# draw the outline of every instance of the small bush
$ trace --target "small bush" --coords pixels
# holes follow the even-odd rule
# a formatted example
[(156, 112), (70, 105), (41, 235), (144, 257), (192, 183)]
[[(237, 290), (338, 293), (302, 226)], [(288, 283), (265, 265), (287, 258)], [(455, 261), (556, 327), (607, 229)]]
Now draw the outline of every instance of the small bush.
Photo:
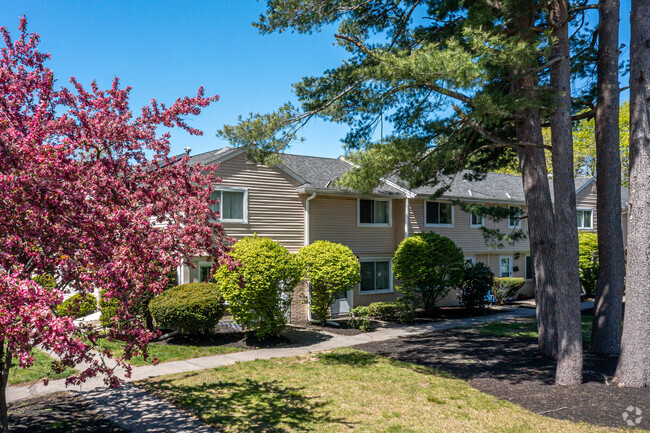
[(490, 268), (484, 264), (479, 262), (475, 264), (470, 261), (466, 261), (464, 278), (461, 284), (458, 288), (458, 297), (460, 304), (469, 310), (476, 311), (480, 311), (484, 309), (488, 301), (487, 296), (494, 284), (494, 275)]
[(402, 241), (395, 254), (393, 261), (393, 272), (396, 279), (401, 280), (401, 285), (396, 289), (418, 304), (423, 306), (426, 313), (431, 316), (434, 312), (437, 302), (449, 293), (450, 288), (457, 286), (462, 280), (464, 273), (464, 255), (462, 250), (450, 239), (432, 232), (415, 234)]
[(370, 315), (386, 321), (397, 321), (401, 323), (409, 322), (413, 320), (415, 315), (415, 311), (413, 307), (406, 302), (402, 301), (398, 301), (396, 302), (376, 302), (372, 303), (368, 306)]
[(517, 295), (518, 292), (525, 283), (525, 278), (503, 277), (494, 278), (494, 283), (492, 293), (495, 298), (495, 302), (500, 303), (504, 301)]
[(286, 325), (291, 299), (294, 289), (304, 275), (303, 269), (294, 256), (283, 246), (269, 238), (261, 238), (254, 236), (237, 241), (230, 254), (233, 259), (240, 262), (241, 266), (231, 269), (224, 265), (218, 268), (213, 276), (223, 295), (236, 322), (254, 331), (258, 338), (279, 335)]
[(327, 241), (320, 240), (302, 248), (297, 255), (297, 259), (306, 271), (309, 279), (311, 298), (311, 311), (314, 317), (324, 324), (329, 316), (330, 308), (336, 296), (349, 290), (360, 281), (360, 267), (359, 260), (347, 246)]
[(89, 293), (83, 294), (79, 293), (72, 296), (57, 306), (57, 313), (62, 316), (77, 318), (86, 316), (96, 311), (97, 307), (97, 300), (95, 296)]
[(595, 292), (596, 283), (599, 270), (598, 247), (598, 238), (596, 233), (586, 232), (579, 232), (579, 265), (580, 281), (584, 289), (587, 296), (592, 296)]
[(119, 301), (115, 298), (107, 299), (104, 296), (104, 290), (101, 290), (99, 296), (100, 318), (100, 322), (103, 327), (107, 328), (111, 326), (113, 318), (117, 315), (117, 306)]
[(226, 309), (223, 297), (217, 285), (213, 283), (191, 283), (174, 287), (164, 292), (150, 301), (149, 308), (158, 325), (176, 330), (183, 334), (203, 334), (212, 331), (223, 316)]
[(53, 290), (56, 287), (57, 283), (55, 279), (55, 278), (50, 275), (46, 274), (40, 274), (32, 278), (32, 280), (45, 289), (49, 290)]
[(352, 327), (358, 329), (364, 332), (367, 332), (371, 330), (371, 326), (369, 318), (370, 314), (370, 310), (368, 306), (359, 306), (350, 310), (350, 317), (347, 323)]

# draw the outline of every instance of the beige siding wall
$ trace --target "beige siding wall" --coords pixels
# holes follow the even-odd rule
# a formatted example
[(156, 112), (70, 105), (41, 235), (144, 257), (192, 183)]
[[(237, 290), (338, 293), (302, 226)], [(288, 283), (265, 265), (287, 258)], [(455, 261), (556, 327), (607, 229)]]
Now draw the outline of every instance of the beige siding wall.
[[(461, 210), (458, 205), (453, 206), (453, 227), (433, 227), (425, 225), (425, 199), (411, 199), (409, 202), (409, 232), (412, 233), (433, 231), (439, 234), (450, 238), (468, 255), (491, 250), (497, 251), (520, 252), (524, 252), (529, 251), (529, 244), (528, 239), (521, 240), (512, 245), (505, 243), (503, 248), (490, 247), (486, 242), (480, 229), (475, 227), (470, 227), (470, 214)], [(497, 228), (503, 233), (509, 233), (514, 229), (508, 228), (508, 222), (505, 218), (497, 223), (485, 216), (485, 226), (488, 228)], [(521, 220), (522, 229), (527, 234), (527, 220)]]
[(357, 223), (357, 197), (325, 196), (320, 195), (310, 201), (310, 241), (326, 240), (347, 245), (358, 257), (392, 257), (397, 246), (404, 236), (404, 199), (392, 199), (392, 222), (390, 227), (360, 227)]
[(294, 253), (304, 245), (304, 199), (295, 190), (301, 183), (281, 170), (247, 162), (245, 154), (241, 154), (222, 163), (217, 173), (222, 179), (222, 186), (248, 188), (248, 223), (223, 223), (224, 228), (227, 234), (238, 239), (256, 234), (261, 237), (269, 237), (279, 242)]
[[(597, 217), (596, 208), (597, 204), (596, 183), (595, 181), (591, 181), (589, 185), (582, 189), (576, 196), (576, 209), (592, 209), (592, 230), (584, 230), (594, 232), (597, 230)], [(583, 229), (579, 230), (583, 231)]]

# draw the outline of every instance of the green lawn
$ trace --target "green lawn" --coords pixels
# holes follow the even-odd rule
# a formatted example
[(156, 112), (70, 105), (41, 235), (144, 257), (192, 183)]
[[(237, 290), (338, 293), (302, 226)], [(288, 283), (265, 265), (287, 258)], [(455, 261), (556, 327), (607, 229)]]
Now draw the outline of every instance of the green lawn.
[[(22, 368), (17, 365), (18, 361), (14, 358), (10, 369), (8, 381), (10, 385), (15, 385), (25, 383), (33, 383), (39, 379), (44, 378), (49, 371), (51, 371), (50, 367), (53, 359), (44, 352), (38, 349), (33, 349), (34, 364), (29, 368)], [(50, 375), (50, 380), (59, 379), (67, 377), (77, 373), (77, 371), (71, 368), (67, 368), (63, 373)]]
[[(163, 344), (149, 343), (149, 358), (145, 361), (141, 356), (130, 359), (129, 363), (134, 366), (138, 366), (151, 365), (156, 355), (159, 363), (173, 361), (237, 352), (246, 350), (238, 347), (218, 345), (210, 346), (199, 346), (182, 344)], [(102, 339), (98, 341), (102, 347), (106, 347), (110, 349), (115, 358), (124, 354), (123, 345)]]
[[(480, 334), (501, 337), (513, 337), (520, 338), (525, 337), (534, 338), (538, 337), (536, 320), (531, 319), (521, 319), (511, 322), (495, 322), (482, 324), (469, 329), (476, 329)], [(593, 317), (594, 316), (582, 316), (582, 331), (583, 341), (588, 342), (590, 341)]]
[(618, 430), (558, 420), (535, 414), (511, 403), (480, 392), (461, 380), (435, 370), (351, 349), (338, 349), (331, 352), (316, 353), (290, 358), (251, 361), (209, 370), (166, 376), (138, 382), (139, 386), (189, 412), (221, 431), (234, 432), (268, 431), (277, 432), (381, 432), (386, 433), (447, 432), (501, 432), (505, 433), (544, 432), (609, 432)]

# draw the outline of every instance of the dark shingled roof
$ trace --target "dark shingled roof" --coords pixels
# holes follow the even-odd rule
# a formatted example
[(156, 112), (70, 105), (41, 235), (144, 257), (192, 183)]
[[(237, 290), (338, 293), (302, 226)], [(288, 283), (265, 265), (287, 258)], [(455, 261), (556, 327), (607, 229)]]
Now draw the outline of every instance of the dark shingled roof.
[[(482, 200), (500, 202), (506, 202), (525, 203), (524, 193), (521, 176), (496, 173), (488, 173), (483, 180), (471, 182), (463, 179), (463, 172), (442, 181), (441, 185), (450, 185), (449, 189), (441, 197), (471, 200)], [(336, 181), (347, 171), (351, 168), (351, 164), (342, 159), (309, 156), (290, 154), (282, 154), (282, 165), (291, 172), (307, 182), (300, 187), (306, 191), (317, 190), (330, 190), (334, 192), (355, 192), (335, 185)], [(190, 165), (200, 163), (205, 165), (216, 162), (226, 156), (240, 149), (231, 147), (225, 147), (190, 157)], [(374, 189), (374, 194), (389, 195), (404, 195), (407, 183), (393, 176), (388, 179), (393, 183), (399, 185), (401, 189), (385, 183)], [(409, 190), (415, 194), (422, 196), (433, 195), (440, 186), (425, 186)], [(576, 190), (580, 189), (590, 181), (591, 177), (577, 177), (575, 181)], [(627, 207), (628, 197), (628, 188), (623, 187), (621, 191), (622, 195), (622, 208)], [(549, 179), (551, 194), (553, 194), (553, 180)]]

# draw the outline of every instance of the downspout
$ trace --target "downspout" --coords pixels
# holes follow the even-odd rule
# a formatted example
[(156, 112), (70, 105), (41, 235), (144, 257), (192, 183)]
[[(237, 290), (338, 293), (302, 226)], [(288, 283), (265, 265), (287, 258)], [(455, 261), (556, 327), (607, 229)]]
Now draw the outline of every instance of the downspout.
[[(304, 241), (304, 245), (307, 246), (310, 244), (310, 204), (309, 202), (317, 196), (317, 192), (313, 192), (311, 196), (306, 199), (305, 204), (305, 220)], [(308, 318), (308, 322), (311, 323), (312, 319), (311, 312), (311, 300), (310, 291), (308, 285), (308, 310), (307, 314)]]
[(409, 234), (409, 200), (408, 195), (405, 199), (405, 210), (404, 215), (405, 219), (404, 228), (405, 239), (408, 238)]

